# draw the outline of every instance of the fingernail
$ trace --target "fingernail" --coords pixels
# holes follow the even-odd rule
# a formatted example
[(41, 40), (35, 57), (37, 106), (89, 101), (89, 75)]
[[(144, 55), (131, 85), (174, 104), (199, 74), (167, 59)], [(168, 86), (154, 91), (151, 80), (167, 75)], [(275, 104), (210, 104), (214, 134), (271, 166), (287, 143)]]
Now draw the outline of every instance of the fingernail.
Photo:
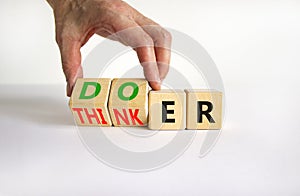
[(161, 82), (159, 81), (152, 81), (151, 80), (150, 85), (153, 90), (160, 90), (161, 88)]
[(66, 90), (68, 98), (69, 97), (71, 96), (72, 90), (71, 86), (69, 82), (67, 82), (67, 89)]
[(74, 86), (76, 82), (77, 78), (81, 78), (83, 77), (83, 73), (81, 65), (77, 70), (75, 75), (68, 78), (67, 81), (67, 88), (66, 86), (67, 96), (69, 97), (71, 96)]

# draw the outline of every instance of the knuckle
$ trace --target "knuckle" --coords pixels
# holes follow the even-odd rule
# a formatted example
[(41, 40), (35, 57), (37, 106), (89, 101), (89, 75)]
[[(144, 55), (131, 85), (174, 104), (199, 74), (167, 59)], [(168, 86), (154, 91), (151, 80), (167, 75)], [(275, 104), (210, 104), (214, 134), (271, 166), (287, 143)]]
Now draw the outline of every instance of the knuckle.
[(58, 45), (60, 45), (60, 44), (62, 40), (60, 27), (59, 29), (58, 25), (56, 25), (56, 29), (55, 32), (56, 30), (55, 35), (55, 40)]
[(161, 35), (164, 40), (169, 43), (171, 43), (172, 39), (172, 36), (170, 32), (164, 29), (161, 30)]
[(143, 42), (145, 45), (152, 46), (154, 45), (153, 39), (148, 35), (146, 34), (144, 34), (143, 38)]
[(60, 46), (62, 42), (62, 38), (60, 33), (59, 35), (58, 32), (55, 37), (56, 43)]
[(62, 45), (66, 40), (68, 36), (67, 37), (67, 33), (65, 29), (65, 28), (60, 31), (57, 31), (56, 34), (56, 41), (59, 46), (63, 46)]
[(56, 33), (56, 41), (59, 46), (60, 47), (64, 47), (64, 46), (69, 44), (71, 42), (77, 40), (77, 39), (74, 32), (72, 32), (67, 28), (63, 28), (62, 31)]

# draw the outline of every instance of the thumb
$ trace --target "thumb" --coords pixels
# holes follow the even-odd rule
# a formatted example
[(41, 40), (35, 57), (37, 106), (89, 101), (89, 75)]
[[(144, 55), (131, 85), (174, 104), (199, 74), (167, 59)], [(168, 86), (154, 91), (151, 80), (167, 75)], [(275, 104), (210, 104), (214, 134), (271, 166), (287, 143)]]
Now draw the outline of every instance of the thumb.
[(67, 96), (71, 96), (73, 88), (77, 79), (78, 78), (82, 78), (83, 76), (83, 72), (81, 64), (81, 52), (80, 54), (81, 43), (78, 41), (67, 39), (61, 41), (60, 47), (61, 57), (63, 70), (66, 78), (67, 84)]

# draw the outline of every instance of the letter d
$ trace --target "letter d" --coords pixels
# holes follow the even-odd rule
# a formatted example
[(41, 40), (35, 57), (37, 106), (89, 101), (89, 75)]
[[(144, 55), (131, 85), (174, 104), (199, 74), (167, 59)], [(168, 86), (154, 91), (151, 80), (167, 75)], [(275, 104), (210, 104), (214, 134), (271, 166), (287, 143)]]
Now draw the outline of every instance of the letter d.
[[(99, 83), (95, 82), (84, 82), (82, 88), (79, 98), (80, 99), (91, 99), (95, 97), (99, 94), (101, 89), (101, 85)], [(85, 95), (87, 94), (87, 90), (89, 86), (91, 86), (95, 87), (94, 93), (93, 91), (90, 95)]]

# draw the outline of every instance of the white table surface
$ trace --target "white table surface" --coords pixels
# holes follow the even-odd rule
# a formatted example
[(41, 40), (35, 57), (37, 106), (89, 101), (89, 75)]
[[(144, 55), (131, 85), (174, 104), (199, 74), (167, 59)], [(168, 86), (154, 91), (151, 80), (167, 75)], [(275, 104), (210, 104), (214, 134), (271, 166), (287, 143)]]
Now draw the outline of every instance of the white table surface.
[[(286, 80), (284, 88), (274, 87), (258, 84), (249, 84), (247, 88), (236, 85), (226, 85), (226, 119), (221, 135), (213, 149), (205, 156), (200, 158), (199, 153), (206, 131), (199, 131), (189, 148), (174, 162), (164, 167), (148, 172), (131, 172), (115, 169), (106, 165), (94, 157), (86, 148), (80, 139), (67, 104), (68, 99), (64, 97), (64, 86), (43, 85), (0, 85), (0, 196), (26, 195), (30, 196), (41, 195), (149, 195), (300, 195), (300, 139), (299, 102), (300, 98), (299, 83), (290, 83)], [(125, 133), (120, 129), (114, 129), (114, 136), (109, 136), (117, 138)], [(167, 142), (166, 136), (162, 138), (157, 144)], [(143, 149), (143, 144), (137, 140), (138, 145)]]
[[(64, 86), (34, 85), (28, 84), (63, 84), (65, 79), (61, 69), (59, 50), (55, 42), (55, 31), (53, 13), (45, 1), (28, 0), (24, 1), (2, 0), (0, 10), (1, 31), (0, 60), (0, 196), (95, 196), (104, 195), (183, 196), (228, 196), (254, 195), (263, 196), (300, 196), (300, 103), (300, 60), (299, 56), (300, 46), (300, 0), (225, 0), (196, 0), (149, 1), (126, 0), (130, 5), (160, 24), (184, 32), (203, 45), (217, 65), (222, 77), (226, 92), (226, 118), (220, 137), (212, 150), (203, 157), (198, 157), (208, 134), (215, 132), (199, 131), (188, 149), (177, 159), (164, 167), (147, 172), (129, 172), (113, 168), (98, 160), (87, 148), (80, 138), (68, 106)], [(164, 132), (148, 138), (132, 137), (120, 129), (108, 128), (103, 131), (116, 145), (133, 150), (152, 150), (170, 142), (175, 132)], [(82, 50), (83, 59), (100, 40), (94, 37)], [(137, 65), (125, 58), (119, 65)], [(181, 60), (171, 59), (172, 66), (183, 65)], [(114, 71), (112, 77), (118, 77)], [(101, 53), (98, 60), (103, 58)]]

